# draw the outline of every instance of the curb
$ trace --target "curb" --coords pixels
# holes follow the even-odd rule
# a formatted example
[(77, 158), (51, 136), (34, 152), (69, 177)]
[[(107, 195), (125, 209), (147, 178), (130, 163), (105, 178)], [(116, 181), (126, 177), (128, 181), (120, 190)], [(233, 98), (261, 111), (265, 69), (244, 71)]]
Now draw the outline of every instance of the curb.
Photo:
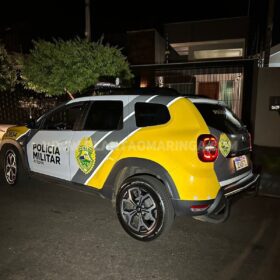
[(262, 173), (259, 188), (259, 194), (262, 195), (271, 196), (280, 198), (280, 176), (278, 175), (274, 175), (267, 173)]

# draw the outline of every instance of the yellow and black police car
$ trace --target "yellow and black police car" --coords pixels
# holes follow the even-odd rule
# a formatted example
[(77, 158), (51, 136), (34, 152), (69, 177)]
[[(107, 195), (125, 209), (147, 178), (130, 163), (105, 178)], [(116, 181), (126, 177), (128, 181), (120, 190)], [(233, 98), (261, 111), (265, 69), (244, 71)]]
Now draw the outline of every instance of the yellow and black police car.
[(45, 178), (61, 180), (75, 188), (83, 188), (94, 191), (113, 201), (120, 222), (126, 232), (136, 239), (146, 241), (155, 239), (170, 228), (176, 215), (190, 215), (201, 220), (216, 223), (224, 221), (229, 216), (229, 196), (253, 187), (258, 183), (259, 175), (253, 173), (250, 158), (250, 135), (238, 118), (221, 102), (199, 97), (188, 98), (180, 96), (136, 95), (107, 95), (105, 96), (83, 97), (72, 100), (52, 110), (27, 126), (17, 126), (9, 128), (4, 136), (0, 146), (1, 162), (1, 176), (7, 184), (12, 186), (29, 175), (38, 175)]

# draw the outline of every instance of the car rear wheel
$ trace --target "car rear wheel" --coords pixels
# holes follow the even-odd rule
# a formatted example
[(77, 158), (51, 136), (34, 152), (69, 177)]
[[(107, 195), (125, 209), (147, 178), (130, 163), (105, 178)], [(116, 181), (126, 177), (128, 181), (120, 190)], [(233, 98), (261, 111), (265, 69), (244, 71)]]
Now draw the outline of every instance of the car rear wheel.
[(174, 219), (174, 209), (171, 201), (170, 196), (162, 182), (153, 177), (146, 175), (130, 177), (121, 187), (117, 195), (116, 205), (117, 215), (122, 226), (126, 232), (136, 239), (143, 241), (149, 241), (158, 237), (169, 230), (173, 223)]

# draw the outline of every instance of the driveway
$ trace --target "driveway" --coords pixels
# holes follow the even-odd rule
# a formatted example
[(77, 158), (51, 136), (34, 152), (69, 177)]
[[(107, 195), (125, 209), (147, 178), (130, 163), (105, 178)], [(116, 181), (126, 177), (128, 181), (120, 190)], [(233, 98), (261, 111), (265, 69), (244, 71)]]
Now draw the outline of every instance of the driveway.
[(57, 279), (61, 280), (82, 279), (203, 279), (244, 279), (248, 280), (267, 279), (280, 279), (280, 218), (279, 199), (246, 196), (234, 203), (230, 219), (224, 224), (216, 225), (203, 223), (186, 217), (177, 218), (172, 229), (168, 234), (153, 242), (143, 243), (133, 239), (125, 233), (119, 224), (110, 202), (93, 195), (83, 192), (69, 189), (61, 185), (46, 183), (30, 179), (27, 185), (21, 185), (16, 188), (10, 188), (0, 185), (0, 279), (6, 280), (13, 279)]

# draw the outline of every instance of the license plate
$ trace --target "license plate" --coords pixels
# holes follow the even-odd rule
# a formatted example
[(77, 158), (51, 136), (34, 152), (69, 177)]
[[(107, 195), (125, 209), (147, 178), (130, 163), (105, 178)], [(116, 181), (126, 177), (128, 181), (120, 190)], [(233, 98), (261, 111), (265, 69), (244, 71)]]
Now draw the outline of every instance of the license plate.
[(238, 171), (239, 170), (244, 168), (248, 166), (248, 162), (246, 156), (244, 155), (239, 157), (234, 158), (235, 169)]

